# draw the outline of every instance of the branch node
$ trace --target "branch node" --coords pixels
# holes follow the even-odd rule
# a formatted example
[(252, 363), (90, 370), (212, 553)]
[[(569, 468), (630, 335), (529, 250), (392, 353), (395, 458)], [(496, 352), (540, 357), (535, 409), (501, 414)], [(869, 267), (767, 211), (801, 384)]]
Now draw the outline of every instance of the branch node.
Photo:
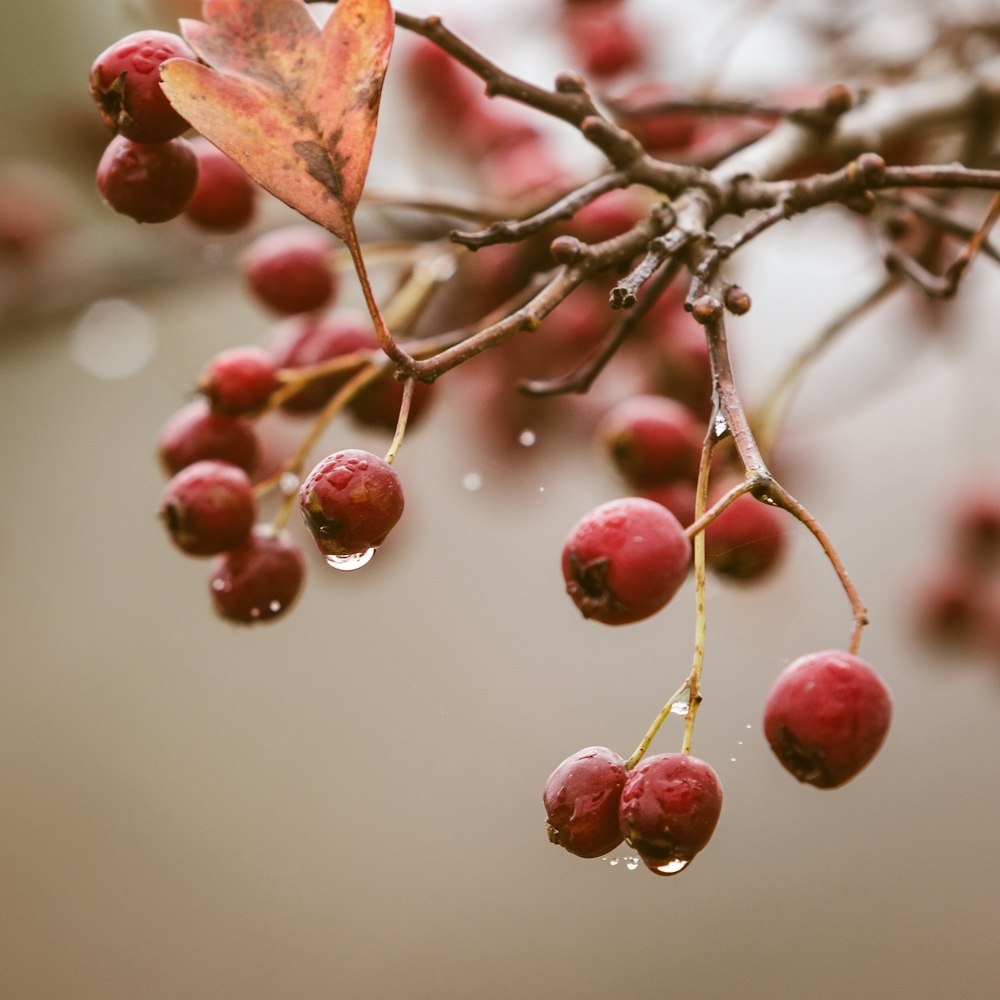
[(574, 236), (563, 235), (554, 239), (550, 245), (550, 251), (553, 257), (558, 263), (570, 266), (578, 263), (587, 256), (588, 247)]
[(563, 70), (556, 75), (555, 80), (555, 88), (557, 92), (566, 94), (571, 93), (586, 93), (586, 86), (584, 80), (579, 74), (569, 70)]
[(691, 306), (690, 311), (694, 319), (702, 325), (706, 325), (714, 321), (722, 313), (723, 307), (722, 303), (714, 296), (706, 294), (697, 298)]

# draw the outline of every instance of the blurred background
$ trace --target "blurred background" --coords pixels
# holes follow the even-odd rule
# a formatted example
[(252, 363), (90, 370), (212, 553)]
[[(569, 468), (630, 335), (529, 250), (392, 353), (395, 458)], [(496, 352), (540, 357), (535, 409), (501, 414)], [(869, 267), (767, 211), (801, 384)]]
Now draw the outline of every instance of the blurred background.
[[(801, 654), (847, 643), (850, 610), (816, 544), (799, 530), (781, 572), (757, 588), (710, 582), (708, 651), (695, 751), (719, 771), (727, 799), (714, 840), (682, 878), (660, 879), (631, 864), (626, 846), (606, 860), (580, 861), (547, 843), (540, 790), (552, 768), (580, 747), (602, 743), (627, 756), (689, 667), (694, 615), (690, 589), (653, 619), (619, 630), (584, 621), (563, 593), (558, 564), (563, 537), (581, 514), (623, 489), (587, 437), (525, 422), (504, 449), (481, 427), (474, 383), (443, 379), (439, 401), (407, 439), (397, 463), (408, 497), (405, 519), (370, 567), (336, 574), (309, 550), (309, 582), (296, 608), (274, 624), (241, 629), (211, 613), (203, 563), (177, 556), (155, 516), (164, 481), (154, 453), (161, 424), (190, 397), (198, 370), (219, 349), (264, 340), (273, 321), (244, 294), (235, 261), (253, 233), (211, 239), (183, 222), (141, 227), (101, 205), (92, 174), (107, 138), (86, 93), (90, 61), (115, 38), (146, 26), (169, 27), (190, 4), (107, 0), (85, 4), (13, 5), (0, 46), (0, 218), (40, 218), (37, 241), (0, 256), (0, 395), (5, 493), (0, 522), (3, 651), (0, 687), (0, 994), (13, 1000), (270, 1000), (274, 998), (636, 998), (995, 998), (999, 971), (1000, 868), (996, 860), (1000, 645), (961, 655), (929, 645), (912, 627), (917, 583), (944, 571), (949, 519), (965, 493), (1000, 474), (998, 284), (993, 264), (977, 261), (958, 302), (931, 312), (914, 296), (897, 297), (860, 321), (806, 380), (775, 461), (789, 485), (832, 534), (872, 613), (861, 651), (893, 688), (897, 711), (888, 741), (869, 771), (834, 793), (798, 785), (774, 760), (760, 733), (762, 703), (779, 669)], [(879, 279), (880, 251), (844, 213), (824, 212), (768, 235), (739, 264), (755, 308), (731, 330), (746, 398), (768, 385), (790, 352)], [(791, 14), (828, 14), (831, 4), (635, 2), (628, 7), (670, 78), (686, 83), (716, 77), (729, 90), (830, 82)], [(442, 13), (517, 70), (542, 83), (572, 59), (553, 34), (555, 3), (464, 4), (411, 2), (406, 11)], [(371, 183), (416, 193), (429, 182), (428, 160), (411, 161), (422, 128), (406, 109), (404, 76), (391, 70)], [(927, 22), (891, 2), (841, 5), (872, 39), (901, 49), (926, 43)], [(385, 437), (335, 423), (317, 454), (347, 446), (385, 450)], [(681, 721), (668, 719), (653, 752), (680, 749)], [(291, 221), (282, 206), (268, 205), (254, 231)]]

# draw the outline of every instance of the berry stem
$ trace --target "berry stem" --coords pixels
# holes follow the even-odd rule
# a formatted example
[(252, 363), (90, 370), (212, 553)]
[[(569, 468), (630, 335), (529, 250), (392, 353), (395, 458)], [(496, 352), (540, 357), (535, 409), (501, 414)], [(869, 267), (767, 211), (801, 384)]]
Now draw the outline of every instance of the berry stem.
[(415, 379), (411, 377), (405, 380), (403, 395), (393, 439), (384, 459), (386, 463), (392, 464), (403, 441), (415, 384)]
[(671, 713), (671, 708), (683, 698), (688, 688), (687, 680), (671, 696), (653, 721), (646, 733), (634, 752), (627, 760), (625, 765), (627, 770), (633, 769), (641, 760), (651, 744), (662, 724)]

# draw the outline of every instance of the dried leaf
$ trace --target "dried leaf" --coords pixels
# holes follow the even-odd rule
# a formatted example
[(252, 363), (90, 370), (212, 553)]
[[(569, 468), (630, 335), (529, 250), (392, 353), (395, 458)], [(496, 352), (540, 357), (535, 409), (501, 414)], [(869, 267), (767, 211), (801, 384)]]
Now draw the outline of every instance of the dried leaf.
[(202, 21), (182, 20), (182, 33), (202, 61), (170, 60), (162, 69), (163, 86), (173, 106), (202, 134), (243, 167), (254, 180), (284, 202), (349, 243), (354, 243), (353, 213), (361, 197), (376, 131), (379, 102), (393, 37), (394, 15), (389, 0), (340, 0), (323, 29), (318, 27), (302, 0), (204, 0)]

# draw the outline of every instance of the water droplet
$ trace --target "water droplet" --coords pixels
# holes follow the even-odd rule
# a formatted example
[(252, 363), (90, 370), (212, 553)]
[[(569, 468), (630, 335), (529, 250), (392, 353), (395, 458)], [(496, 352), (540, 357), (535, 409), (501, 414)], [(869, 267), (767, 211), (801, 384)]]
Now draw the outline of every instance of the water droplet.
[(735, 757), (731, 757), (730, 760), (730, 761), (735, 763), (737, 759)]
[(665, 875), (674, 875), (679, 873), (685, 869), (690, 863), (690, 859), (673, 859), (665, 863), (656, 867), (656, 871), (660, 874)]
[(295, 473), (290, 471), (283, 474), (278, 482), (282, 493), (286, 496), (291, 496), (299, 489), (299, 480)]
[(738, 745), (742, 746), (744, 745), (744, 741), (738, 741)]
[(746, 729), (751, 729), (752, 727), (752, 725), (750, 724), (746, 724)]
[(616, 857), (610, 859), (609, 862), (610, 866), (614, 867), (618, 865), (620, 861), (620, 859)]
[(219, 592), (226, 590), (226, 584), (224, 580), (220, 578), (215, 578), (212, 582), (211, 586), (214, 591)]
[(272, 614), (276, 614), (280, 612), (282, 607), (280, 601), (272, 600), (269, 604), (269, 609)]
[(375, 552), (374, 546), (364, 552), (345, 555), (338, 555), (330, 554), (326, 556), (326, 561), (329, 566), (341, 571), (354, 571), (366, 565), (372, 558)]
[(689, 710), (689, 701), (684, 700), (674, 702), (670, 709), (671, 713), (680, 716), (686, 716)]
[(483, 484), (483, 478), (478, 472), (469, 472), (462, 477), (462, 485), (467, 491), (474, 492), (480, 490)]
[(639, 864), (639, 859), (636, 857), (628, 857), (624, 859), (625, 861), (625, 865), (628, 870), (634, 870), (638, 868)]
[(538, 492), (540, 493), (544, 493), (545, 491), (545, 487), (543, 486), (539, 486), (538, 488)]
[(535, 445), (537, 441), (537, 435), (532, 429), (525, 429), (520, 434), (518, 439), (520, 444), (525, 447), (531, 447)]
[(724, 416), (720, 413), (716, 415), (713, 428), (715, 437), (720, 439), (728, 433), (728, 425)]

